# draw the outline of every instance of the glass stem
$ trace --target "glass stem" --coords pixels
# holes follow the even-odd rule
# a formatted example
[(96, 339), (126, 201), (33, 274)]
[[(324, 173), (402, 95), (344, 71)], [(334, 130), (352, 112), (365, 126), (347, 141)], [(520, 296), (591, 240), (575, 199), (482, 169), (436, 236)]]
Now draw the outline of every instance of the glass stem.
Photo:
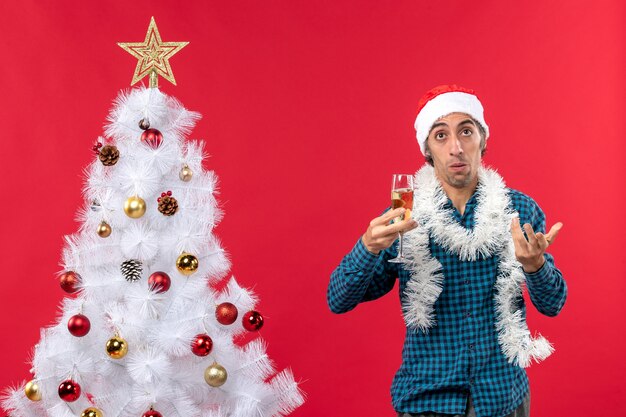
[(403, 233), (400, 233), (399, 238), (399, 252), (397, 257), (399, 258), (403, 258)]

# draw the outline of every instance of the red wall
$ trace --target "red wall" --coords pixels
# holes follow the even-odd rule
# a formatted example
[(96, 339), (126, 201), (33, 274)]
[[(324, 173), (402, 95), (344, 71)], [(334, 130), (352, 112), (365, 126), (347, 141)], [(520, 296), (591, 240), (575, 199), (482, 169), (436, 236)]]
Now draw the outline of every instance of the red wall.
[(39, 339), (39, 328), (50, 323), (63, 296), (55, 279), (64, 236), (78, 229), (73, 217), (81, 202), (82, 170), (92, 158), (91, 143), (100, 133), (112, 100), (130, 82), (136, 61), (115, 42), (142, 41), (152, 14), (165, 41), (191, 41), (171, 62), (179, 86), (163, 85), (163, 90), (204, 115), (191, 138), (205, 138), (211, 157), (205, 164), (221, 177), (221, 201), (227, 215), (217, 231), (233, 261), (233, 272), (242, 284), (255, 289), (261, 300), (259, 308), (268, 319), (261, 335), (269, 342), (269, 353), (281, 368), (291, 365), (309, 399), (293, 416), (391, 416), (389, 385), (400, 360), (403, 331), (397, 292), (342, 316), (331, 315), (324, 300), (330, 272), (377, 214), (388, 204), (391, 173), (416, 170), (423, 162), (412, 129), (417, 101), (423, 92), (437, 84), (455, 82), (478, 90), (492, 131), (485, 162), (497, 168), (510, 185), (532, 195), (547, 213), (549, 223), (562, 220), (566, 224), (552, 251), (569, 285), (569, 299), (558, 318), (543, 317), (530, 308), (529, 325), (549, 338), (558, 350), (549, 360), (530, 368), (533, 416), (624, 414), (626, 265), (623, 253), (625, 148), (624, 49), (626, 10), (621, 0), (551, 2), (461, 1), (193, 1), (170, 3), (152, 1), (46, 2), (26, 0), (0, 4), (1, 151), (0, 178), (2, 182), (0, 320), (2, 330), (0, 388), (28, 377), (28, 352)]

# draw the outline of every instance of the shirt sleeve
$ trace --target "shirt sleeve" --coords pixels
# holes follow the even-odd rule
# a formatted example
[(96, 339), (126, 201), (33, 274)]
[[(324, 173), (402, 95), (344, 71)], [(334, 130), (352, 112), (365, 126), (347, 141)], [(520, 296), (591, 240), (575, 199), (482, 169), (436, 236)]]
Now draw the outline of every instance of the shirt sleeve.
[(331, 311), (338, 314), (347, 312), (353, 309), (361, 302), (373, 300), (381, 297), (390, 291), (393, 287), (398, 274), (396, 265), (386, 260), (395, 256), (394, 247), (380, 252), (378, 255), (369, 252), (360, 238), (353, 249), (344, 257), (339, 265), (332, 273), (327, 291), (327, 301)]
[[(547, 253), (544, 254), (545, 261), (544, 265), (537, 271), (533, 273), (525, 273), (527, 287), (531, 301), (538, 311), (544, 315), (552, 317), (558, 315), (565, 303), (567, 295), (567, 286), (561, 272), (555, 265), (553, 256)], [(540, 232), (545, 233), (545, 215), (535, 202), (532, 217), (529, 222), (532, 226), (535, 232)]]

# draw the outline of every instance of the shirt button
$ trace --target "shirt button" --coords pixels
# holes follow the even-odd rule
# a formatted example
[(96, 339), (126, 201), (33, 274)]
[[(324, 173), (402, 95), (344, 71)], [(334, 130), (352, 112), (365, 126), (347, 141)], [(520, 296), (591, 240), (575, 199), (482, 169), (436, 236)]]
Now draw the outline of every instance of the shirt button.
[(469, 318), (472, 314), (470, 313), (472, 312), (468, 311), (465, 313), (465, 316)]
[(473, 378), (472, 378), (469, 380), (470, 384), (474, 384), (474, 382), (475, 382)]
[(469, 280), (464, 280), (464, 284), (469, 284)]
[(469, 344), (469, 349), (472, 350), (474, 349), (474, 344)]

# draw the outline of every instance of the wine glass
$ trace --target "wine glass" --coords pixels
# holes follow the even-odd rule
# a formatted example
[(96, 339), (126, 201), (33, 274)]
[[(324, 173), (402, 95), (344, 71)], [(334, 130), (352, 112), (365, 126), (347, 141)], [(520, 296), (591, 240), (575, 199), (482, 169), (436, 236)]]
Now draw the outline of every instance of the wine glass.
[[(401, 208), (405, 208), (406, 210), (404, 214), (391, 220), (393, 224), (410, 218), (413, 205), (413, 197), (414, 191), (412, 174), (394, 174), (392, 179), (391, 204), (391, 209)], [(399, 241), (399, 248), (397, 257), (389, 260), (389, 262), (398, 263), (402, 263), (405, 259), (403, 255), (403, 232), (400, 232)]]

